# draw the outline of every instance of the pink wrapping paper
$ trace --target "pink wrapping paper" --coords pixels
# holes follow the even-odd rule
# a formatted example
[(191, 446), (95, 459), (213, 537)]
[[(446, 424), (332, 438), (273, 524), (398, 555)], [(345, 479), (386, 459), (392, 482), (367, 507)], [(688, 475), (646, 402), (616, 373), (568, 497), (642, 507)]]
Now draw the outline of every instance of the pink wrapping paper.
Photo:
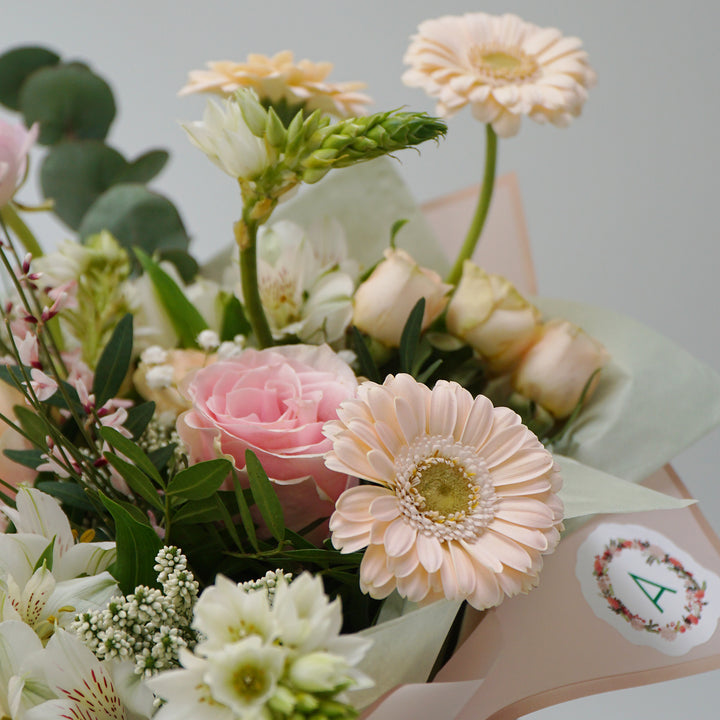
[[(675, 658), (652, 647), (634, 644), (596, 615), (584, 597), (575, 573), (578, 548), (597, 525), (618, 521), (656, 529), (690, 554), (702, 567), (720, 570), (720, 541), (695, 505), (682, 510), (598, 517), (564, 539), (555, 553), (546, 559), (539, 588), (526, 596), (506, 600), (500, 607), (481, 613), (468, 609), (457, 650), (431, 684), (399, 686), (365, 711), (365, 720), (441, 719), (446, 720), (510, 720), (548, 706), (590, 694), (657, 682), (720, 668), (720, 634), (716, 629), (710, 640)], [(524, 293), (536, 294), (536, 281), (517, 181), (513, 174), (498, 178), (486, 227), (473, 260), (488, 271), (506, 276)], [(425, 204), (422, 210), (452, 259), (456, 254), (475, 207), (478, 190), (476, 186)], [(648, 487), (679, 497), (689, 497), (682, 483), (669, 465), (646, 480)]]

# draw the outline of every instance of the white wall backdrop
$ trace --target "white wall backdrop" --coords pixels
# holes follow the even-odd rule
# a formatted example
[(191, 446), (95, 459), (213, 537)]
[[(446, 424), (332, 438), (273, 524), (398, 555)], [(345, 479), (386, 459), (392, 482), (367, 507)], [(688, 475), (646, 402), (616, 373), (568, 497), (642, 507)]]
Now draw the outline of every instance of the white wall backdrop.
[[(113, 85), (120, 110), (108, 140), (131, 158), (158, 145), (172, 151), (172, 161), (153, 186), (176, 202), (202, 259), (229, 242), (239, 207), (235, 185), (188, 144), (176, 121), (199, 119), (205, 100), (199, 97), (176, 98), (188, 72), (213, 59), (243, 59), (249, 51), (271, 54), (288, 47), (299, 57), (335, 62), (334, 80), (365, 80), (377, 110), (406, 106), (432, 111), (434, 105), (422, 92), (401, 85), (402, 57), (409, 37), (422, 19), (479, 10), (492, 13), (515, 12), (535, 24), (558, 26), (565, 34), (580, 36), (600, 79), (581, 116), (567, 131), (526, 123), (517, 137), (500, 143), (499, 172), (515, 170), (520, 179), (541, 293), (604, 305), (623, 312), (664, 333), (720, 372), (718, 200), (720, 90), (717, 40), (720, 6), (709, 2), (676, 3), (670, 0), (537, 1), (487, 0), (483, 3), (448, 0), (283, 1), (205, 0), (64, 0), (1, 0), (0, 49), (25, 44), (47, 44), (64, 57), (82, 58)], [(676, 718), (692, 713), (715, 717), (719, 672), (688, 680), (593, 698), (534, 714), (534, 718)], [(466, 112), (451, 121), (448, 138), (439, 146), (402, 154), (402, 173), (420, 201), (480, 181), (484, 131)], [(677, 459), (675, 467), (697, 497), (715, 530), (720, 532), (720, 433), (716, 432)], [(60, 226), (33, 221), (47, 247), (65, 234)]]

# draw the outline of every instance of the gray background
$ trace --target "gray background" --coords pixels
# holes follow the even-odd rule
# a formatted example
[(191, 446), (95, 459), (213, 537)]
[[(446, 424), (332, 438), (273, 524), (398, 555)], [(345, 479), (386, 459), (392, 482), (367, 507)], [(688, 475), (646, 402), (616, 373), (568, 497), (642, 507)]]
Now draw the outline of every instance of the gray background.
[[(194, 239), (194, 251), (204, 259), (231, 240), (230, 227), (240, 210), (235, 185), (187, 143), (176, 120), (200, 119), (205, 98), (176, 98), (188, 72), (213, 59), (242, 60), (250, 51), (270, 54), (288, 47), (299, 58), (334, 61), (333, 80), (365, 80), (377, 110), (402, 106), (432, 111), (433, 103), (421, 91), (401, 85), (402, 55), (418, 23), (426, 18), (480, 10), (491, 13), (514, 12), (531, 22), (581, 37), (600, 78), (581, 117), (566, 131), (525, 122), (519, 135), (500, 144), (499, 172), (515, 170), (519, 176), (541, 293), (607, 306), (623, 312), (667, 335), (714, 368), (720, 371), (720, 333), (717, 310), (717, 189), (719, 100), (717, 33), (720, 11), (710, 2), (677, 3), (669, 0), (537, 1), (488, 0), (481, 4), (456, 0), (264, 2), (171, 0), (87, 1), (1, 0), (0, 48), (31, 43), (50, 45), (64, 57), (83, 58), (112, 83), (120, 109), (109, 140), (131, 158), (157, 145), (171, 150), (173, 160), (153, 186), (175, 200)], [(677, 718), (692, 714), (715, 717), (720, 671), (680, 681), (584, 699), (534, 714), (532, 718)], [(424, 147), (421, 159), (409, 152), (402, 155), (402, 172), (420, 202), (480, 181), (483, 132), (467, 111), (451, 121), (448, 139), (438, 148)], [(676, 459), (674, 465), (720, 533), (720, 494), (717, 467), (720, 432), (715, 432)], [(31, 218), (47, 248), (65, 235), (58, 225)]]

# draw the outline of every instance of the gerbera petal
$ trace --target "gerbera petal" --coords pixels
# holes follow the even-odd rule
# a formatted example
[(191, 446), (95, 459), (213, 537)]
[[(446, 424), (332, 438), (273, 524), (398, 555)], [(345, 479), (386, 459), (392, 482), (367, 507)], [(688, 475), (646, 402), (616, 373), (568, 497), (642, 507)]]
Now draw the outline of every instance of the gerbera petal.
[[(452, 436), (455, 430), (457, 419), (457, 402), (456, 395), (460, 394), (448, 383), (444, 381), (439, 381), (432, 392), (430, 410), (428, 421), (428, 432), (432, 435), (438, 435), (443, 437)], [(465, 389), (458, 387), (461, 391), (467, 393)]]
[(397, 557), (405, 554), (415, 542), (417, 535), (417, 530), (408, 523), (403, 517), (399, 517), (390, 523), (385, 532), (384, 541), (385, 550), (390, 557)]
[(444, 556), (440, 543), (433, 537), (422, 533), (418, 533), (416, 541), (419, 560), (423, 566), (429, 573), (433, 573), (439, 570), (443, 562)]

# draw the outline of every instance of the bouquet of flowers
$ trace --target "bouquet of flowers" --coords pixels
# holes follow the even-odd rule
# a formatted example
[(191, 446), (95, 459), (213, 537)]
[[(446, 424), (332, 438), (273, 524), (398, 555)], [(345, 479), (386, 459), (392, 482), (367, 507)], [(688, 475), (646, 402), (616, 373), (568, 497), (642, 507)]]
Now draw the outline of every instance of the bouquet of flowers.
[[(425, 21), (409, 44), (403, 81), (436, 97), (438, 118), (403, 109), (367, 114), (363, 84), (329, 82), (330, 64), (295, 60), (290, 52), (217, 63), (192, 73), (181, 93), (212, 93), (203, 120), (182, 125), (192, 143), (239, 185), (235, 246), (202, 268), (192, 256), (182, 219), (171, 201), (146, 187), (165, 165), (168, 153), (154, 149), (130, 161), (105, 142), (116, 110), (110, 86), (89, 67), (38, 47), (19, 47), (0, 56), (0, 104), (21, 114), (22, 123), (0, 122), (0, 256), (9, 284), (2, 308), (0, 508), (0, 711), (13, 720), (48, 718), (350, 718), (401, 681), (421, 681), (454, 650), (453, 622), (464, 604), (483, 611), (538, 585), (544, 560), (581, 515), (683, 507), (686, 503), (635, 484), (720, 420), (719, 381), (666, 340), (618, 315), (566, 303), (529, 300), (505, 277), (487, 272), (473, 261), (493, 197), (498, 141), (518, 133), (523, 116), (562, 127), (578, 116), (596, 77), (578, 40), (518, 19), (477, 14)], [(486, 160), (481, 190), (467, 235), (444, 278), (446, 256), (388, 162), (381, 159), (444, 137), (447, 119), (467, 106), (486, 127)], [(664, 372), (681, 369), (673, 417), (664, 421), (663, 443), (648, 432), (668, 392), (638, 379), (650, 375), (661, 352)], [(46, 253), (25, 219), (29, 210), (54, 212), (77, 237)], [(47, 146), (39, 175), (46, 202), (32, 209), (20, 201), (31, 145)]]

